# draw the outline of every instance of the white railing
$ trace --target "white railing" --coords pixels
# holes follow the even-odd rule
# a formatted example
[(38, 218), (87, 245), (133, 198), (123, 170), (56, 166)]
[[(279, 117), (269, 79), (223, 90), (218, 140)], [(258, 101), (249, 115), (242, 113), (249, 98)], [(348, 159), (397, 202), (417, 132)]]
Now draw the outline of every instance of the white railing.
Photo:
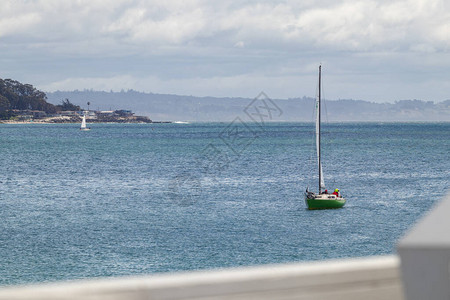
[(35, 299), (82, 299), (111, 300), (170, 299), (174, 300), (179, 299), (256, 299), (260, 300), (269, 299), (312, 299), (316, 300), (325, 299), (344, 299), (348, 300), (357, 299), (369, 300), (374, 299), (387, 299), (392, 300), (403, 299), (403, 295), (399, 273), (399, 259), (395, 256), (384, 256), (367, 258), (301, 263), (282, 265), (263, 266), (209, 271), (200, 271), (129, 278), (98, 279), (83, 281), (66, 282), (23, 287), (12, 287), (0, 289), (0, 299)]

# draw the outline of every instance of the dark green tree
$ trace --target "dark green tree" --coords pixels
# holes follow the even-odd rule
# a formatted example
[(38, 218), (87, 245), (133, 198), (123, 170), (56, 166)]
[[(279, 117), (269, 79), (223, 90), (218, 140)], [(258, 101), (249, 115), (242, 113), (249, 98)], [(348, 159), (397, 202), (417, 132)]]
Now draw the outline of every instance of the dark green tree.
[(77, 111), (81, 110), (80, 106), (75, 105), (69, 101), (70, 100), (66, 98), (65, 100), (62, 100), (62, 104), (58, 105), (57, 104), (57, 109), (61, 110), (62, 111)]
[(7, 119), (9, 115), (9, 111), (10, 105), (9, 100), (5, 97), (1, 95), (0, 96), (0, 119)]
[(9, 110), (10, 106), (9, 100), (5, 97), (1, 95), (0, 96), (0, 111), (4, 111)]
[[(0, 101), (0, 111), (4, 111), (8, 110), (10, 115), (15, 110), (37, 110), (44, 111), (47, 113), (53, 113), (57, 110), (54, 105), (47, 102), (47, 98), (45, 93), (38, 90), (29, 84), (23, 84), (17, 81), (10, 79), (0, 79), (0, 96), (2, 97)], [(5, 118), (5, 114), (2, 114), (1, 118)]]

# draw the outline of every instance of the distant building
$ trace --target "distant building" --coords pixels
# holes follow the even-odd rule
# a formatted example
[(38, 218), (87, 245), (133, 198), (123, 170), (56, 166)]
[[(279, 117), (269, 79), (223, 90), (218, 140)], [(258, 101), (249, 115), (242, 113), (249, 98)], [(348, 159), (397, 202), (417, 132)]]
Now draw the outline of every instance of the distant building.
[(18, 119), (23, 120), (35, 119), (39, 119), (47, 117), (47, 115), (44, 111), (34, 110), (13, 110), (13, 113), (17, 115)]
[(114, 111), (96, 111), (97, 116), (100, 117), (110, 117), (114, 116)]
[(79, 114), (79, 112), (77, 111), (60, 111), (60, 112), (55, 115), (58, 116), (78, 116)]
[(42, 111), (35, 110), (31, 111), (30, 111), (35, 119), (39, 119), (47, 117), (47, 116), (46, 112)]
[(132, 120), (136, 121), (139, 117), (134, 116), (134, 114), (131, 110), (99, 111), (84, 110), (76, 111), (59, 111), (53, 114), (47, 114), (43, 111), (33, 110), (12, 110), (12, 111), (18, 120), (27, 121), (32, 121), (33, 119), (56, 118), (61, 118), (65, 120), (76, 120), (76, 118), (80, 118), (81, 116), (86, 115), (88, 119), (93, 120), (112, 121), (117, 120), (122, 121), (126, 120), (130, 121)]
[(134, 115), (134, 113), (130, 110), (116, 110), (115, 113), (116, 115), (124, 117), (130, 117)]

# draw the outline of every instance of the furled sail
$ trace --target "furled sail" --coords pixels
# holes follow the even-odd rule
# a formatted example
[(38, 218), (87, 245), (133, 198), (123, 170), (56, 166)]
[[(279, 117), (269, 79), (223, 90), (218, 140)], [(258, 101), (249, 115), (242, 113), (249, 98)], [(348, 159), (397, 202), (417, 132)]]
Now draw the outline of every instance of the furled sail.
[(320, 161), (320, 120), (319, 116), (320, 112), (319, 109), (320, 105), (319, 104), (320, 99), (318, 96), (316, 99), (316, 150), (318, 163), (320, 175), (320, 186), (321, 188), (325, 188), (325, 186), (323, 174), (322, 165)]

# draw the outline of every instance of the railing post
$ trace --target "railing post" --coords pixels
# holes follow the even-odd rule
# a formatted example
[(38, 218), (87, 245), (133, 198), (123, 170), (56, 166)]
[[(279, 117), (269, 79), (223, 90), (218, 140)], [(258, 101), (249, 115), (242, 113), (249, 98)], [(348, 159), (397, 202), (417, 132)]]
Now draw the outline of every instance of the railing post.
[(401, 268), (405, 295), (408, 300), (441, 299), (450, 300), (450, 274), (449, 270), (450, 262), (450, 193), (445, 198), (428, 213), (405, 237), (401, 239), (398, 245), (398, 250), (401, 260)]

